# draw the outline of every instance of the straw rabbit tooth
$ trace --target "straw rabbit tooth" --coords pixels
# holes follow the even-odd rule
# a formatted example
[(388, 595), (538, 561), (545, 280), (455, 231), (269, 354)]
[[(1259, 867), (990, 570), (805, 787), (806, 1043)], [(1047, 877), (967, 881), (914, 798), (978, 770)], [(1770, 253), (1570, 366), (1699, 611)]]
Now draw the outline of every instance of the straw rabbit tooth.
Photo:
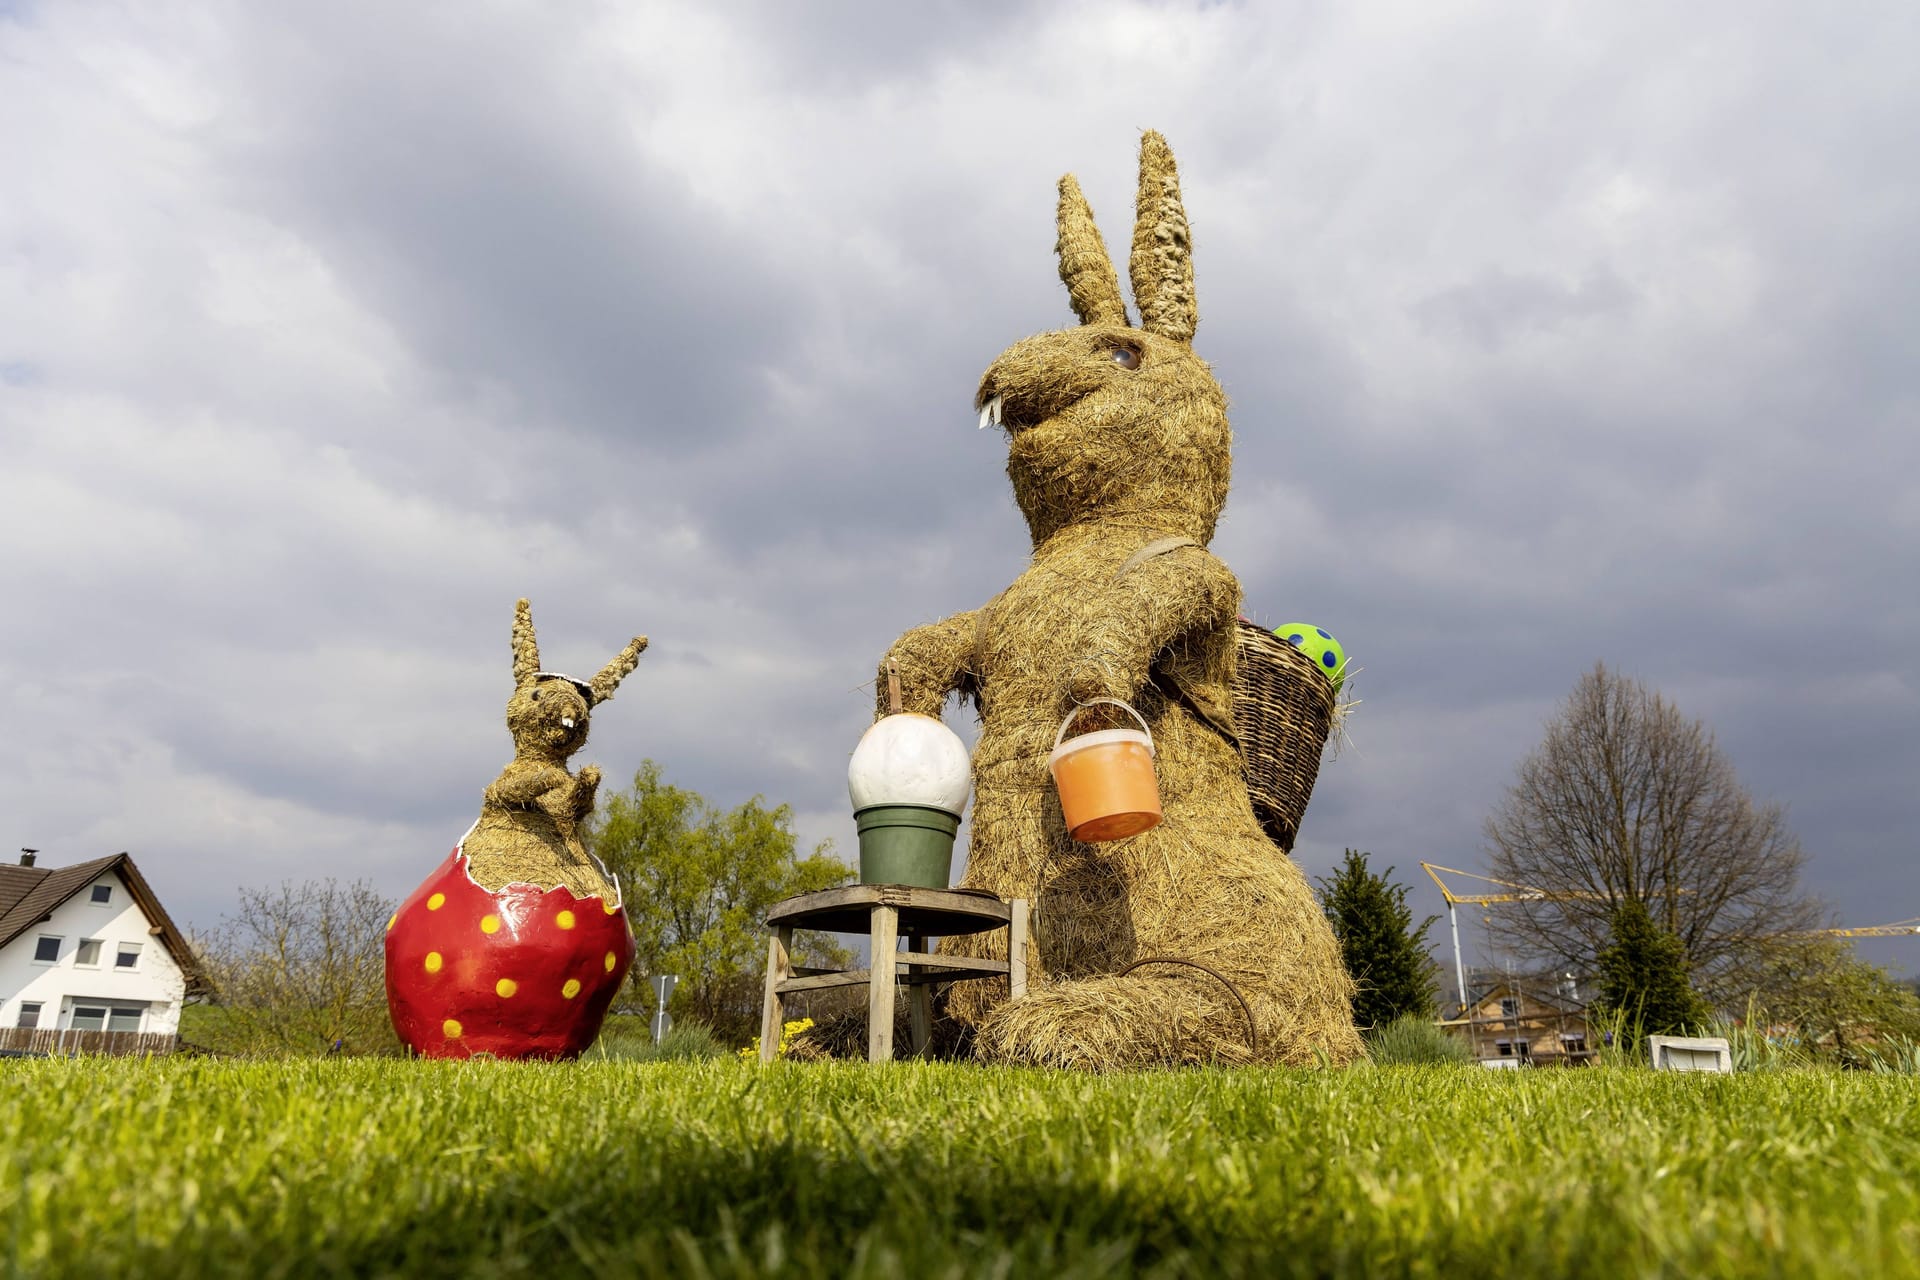
[(996, 426), (1002, 425), (1003, 396), (995, 395), (983, 405), (980, 412), (979, 429), (986, 429), (989, 425)]

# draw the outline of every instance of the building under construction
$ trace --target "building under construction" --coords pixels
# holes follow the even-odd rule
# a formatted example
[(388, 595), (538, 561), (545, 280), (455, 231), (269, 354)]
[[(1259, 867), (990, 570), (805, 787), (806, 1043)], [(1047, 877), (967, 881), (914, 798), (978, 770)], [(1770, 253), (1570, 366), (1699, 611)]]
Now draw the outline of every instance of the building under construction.
[(1599, 1030), (1590, 1026), (1582, 984), (1573, 975), (1517, 974), (1508, 971), (1475, 969), (1466, 972), (1467, 1002), (1452, 1005), (1440, 1025), (1467, 1044), (1476, 1060), (1488, 1065), (1508, 1067), (1584, 1065), (1594, 1057)]

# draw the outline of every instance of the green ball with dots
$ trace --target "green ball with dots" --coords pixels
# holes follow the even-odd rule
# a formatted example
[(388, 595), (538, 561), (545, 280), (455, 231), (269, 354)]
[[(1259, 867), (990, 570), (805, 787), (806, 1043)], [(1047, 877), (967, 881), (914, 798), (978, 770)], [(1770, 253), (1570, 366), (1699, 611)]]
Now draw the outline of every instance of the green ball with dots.
[(1332, 683), (1335, 693), (1339, 691), (1345, 676), (1346, 658), (1339, 642), (1326, 630), (1309, 623), (1288, 623), (1274, 629), (1273, 634), (1295, 647), (1312, 660), (1321, 671)]

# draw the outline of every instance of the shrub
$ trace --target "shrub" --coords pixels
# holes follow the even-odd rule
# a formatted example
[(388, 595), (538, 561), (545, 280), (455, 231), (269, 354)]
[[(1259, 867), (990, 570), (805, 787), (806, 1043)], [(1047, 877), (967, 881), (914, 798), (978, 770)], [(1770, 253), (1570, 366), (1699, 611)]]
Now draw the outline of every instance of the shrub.
[(1370, 1055), (1376, 1063), (1384, 1065), (1466, 1064), (1473, 1061), (1471, 1050), (1460, 1038), (1449, 1034), (1441, 1027), (1419, 1016), (1406, 1015), (1372, 1030), (1366, 1037)]

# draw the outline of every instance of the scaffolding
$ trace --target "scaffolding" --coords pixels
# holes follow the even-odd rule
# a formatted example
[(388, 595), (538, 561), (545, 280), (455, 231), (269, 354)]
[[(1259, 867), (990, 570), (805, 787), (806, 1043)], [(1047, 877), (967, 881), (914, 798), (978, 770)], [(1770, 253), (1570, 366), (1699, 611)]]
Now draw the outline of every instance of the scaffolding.
[[(1463, 903), (1482, 905), (1531, 901), (1549, 901), (1582, 898), (1595, 898), (1601, 895), (1580, 891), (1555, 892), (1420, 861), (1421, 866), (1440, 890), (1447, 904), (1459, 1000), (1464, 1015), (1467, 1004), (1467, 991), (1459, 937), (1456, 906)], [(1502, 892), (1474, 894), (1456, 894), (1441, 876), (1439, 872), (1501, 886)]]

